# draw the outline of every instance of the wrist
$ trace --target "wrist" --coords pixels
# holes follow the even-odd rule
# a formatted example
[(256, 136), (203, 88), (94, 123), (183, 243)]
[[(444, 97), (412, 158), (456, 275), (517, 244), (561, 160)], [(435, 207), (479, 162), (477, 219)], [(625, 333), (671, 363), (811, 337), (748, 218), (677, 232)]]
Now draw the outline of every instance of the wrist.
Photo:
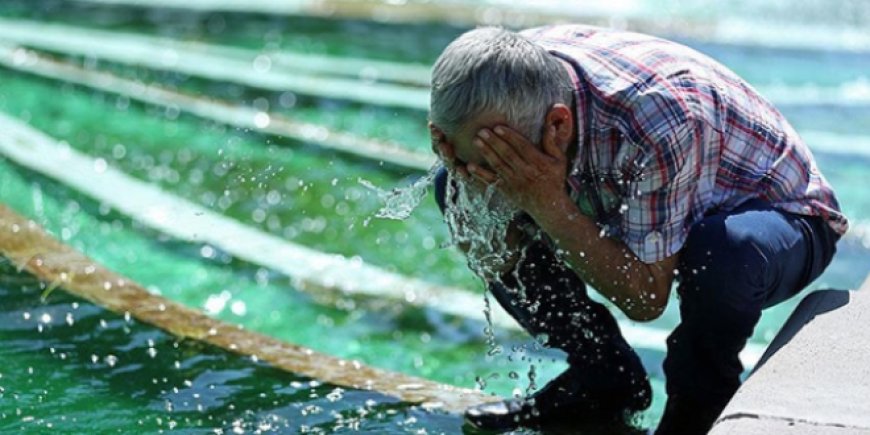
[(567, 222), (575, 220), (580, 215), (579, 210), (567, 192), (564, 191), (554, 197), (552, 201), (541, 206), (535, 213), (529, 212), (529, 214), (536, 223), (544, 229), (560, 226)]

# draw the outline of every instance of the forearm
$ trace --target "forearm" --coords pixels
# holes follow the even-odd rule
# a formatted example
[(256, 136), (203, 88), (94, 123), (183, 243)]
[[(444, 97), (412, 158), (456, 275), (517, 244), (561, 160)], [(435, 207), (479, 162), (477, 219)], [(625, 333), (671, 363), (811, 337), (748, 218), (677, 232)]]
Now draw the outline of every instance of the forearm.
[(541, 228), (555, 243), (568, 263), (578, 276), (615, 304), (633, 320), (652, 320), (660, 315), (667, 301), (671, 281), (672, 271), (663, 271), (658, 264), (647, 264), (641, 261), (637, 257), (623, 242), (601, 236), (599, 227), (592, 219), (582, 214), (566, 194), (554, 202), (553, 207), (533, 217)]

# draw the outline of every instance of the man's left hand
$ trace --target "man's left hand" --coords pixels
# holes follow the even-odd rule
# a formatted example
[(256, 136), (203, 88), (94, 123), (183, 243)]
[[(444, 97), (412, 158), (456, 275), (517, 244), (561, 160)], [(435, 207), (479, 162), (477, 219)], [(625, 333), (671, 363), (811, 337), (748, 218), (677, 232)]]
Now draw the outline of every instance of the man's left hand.
[(565, 186), (567, 171), (567, 159), (563, 150), (557, 145), (555, 127), (549, 126), (544, 134), (540, 148), (531, 142), (518, 132), (506, 126), (501, 125), (491, 129), (482, 129), (473, 140), (473, 145), (477, 147), (488, 164), (489, 169), (469, 162), (468, 171), (473, 177), (487, 184), (493, 184), (516, 206), (536, 219), (545, 213), (554, 211), (566, 197)]

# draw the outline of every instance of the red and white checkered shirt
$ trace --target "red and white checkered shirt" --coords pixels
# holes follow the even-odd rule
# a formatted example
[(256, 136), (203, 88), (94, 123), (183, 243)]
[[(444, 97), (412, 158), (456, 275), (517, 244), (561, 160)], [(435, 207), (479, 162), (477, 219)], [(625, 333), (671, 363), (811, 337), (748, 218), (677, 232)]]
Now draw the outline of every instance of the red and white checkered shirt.
[(522, 34), (563, 60), (575, 84), (578, 148), (568, 182), (571, 195), (585, 213), (595, 217), (605, 234), (623, 240), (642, 262), (652, 263), (673, 255), (683, 247), (691, 226), (712, 212), (730, 210), (752, 198), (759, 198), (786, 212), (823, 217), (836, 232), (843, 235), (849, 227), (831, 187), (819, 171), (810, 150), (780, 112), (745, 81), (719, 63), (684, 45), (641, 34), (577, 25), (563, 25), (525, 30)]

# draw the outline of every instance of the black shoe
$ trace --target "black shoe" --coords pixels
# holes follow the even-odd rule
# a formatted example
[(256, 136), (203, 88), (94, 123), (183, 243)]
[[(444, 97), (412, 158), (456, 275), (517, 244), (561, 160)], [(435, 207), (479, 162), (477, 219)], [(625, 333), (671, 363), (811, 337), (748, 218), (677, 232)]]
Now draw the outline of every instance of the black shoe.
[(512, 430), (521, 427), (567, 426), (597, 422), (625, 422), (632, 414), (644, 410), (650, 405), (652, 392), (646, 375), (630, 376), (628, 380), (614, 380), (613, 388), (592, 391), (584, 385), (584, 378), (588, 378), (588, 374), (579, 370), (570, 368), (529, 397), (522, 399), (512, 399), (499, 402), (483, 404), (469, 408), (465, 413), (465, 420), (477, 429), (500, 431)]

